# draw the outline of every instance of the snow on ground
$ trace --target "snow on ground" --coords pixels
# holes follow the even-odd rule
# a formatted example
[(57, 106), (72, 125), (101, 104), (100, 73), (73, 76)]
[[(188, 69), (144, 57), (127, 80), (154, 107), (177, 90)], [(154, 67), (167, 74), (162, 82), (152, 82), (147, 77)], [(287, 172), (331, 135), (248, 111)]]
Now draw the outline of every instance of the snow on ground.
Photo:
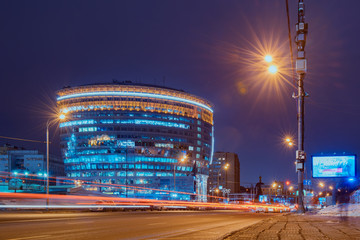
[(330, 216), (347, 216), (352, 217), (350, 216), (356, 217), (360, 216), (360, 204), (337, 204), (339, 205), (334, 205), (327, 207), (323, 209), (318, 212), (319, 215)]

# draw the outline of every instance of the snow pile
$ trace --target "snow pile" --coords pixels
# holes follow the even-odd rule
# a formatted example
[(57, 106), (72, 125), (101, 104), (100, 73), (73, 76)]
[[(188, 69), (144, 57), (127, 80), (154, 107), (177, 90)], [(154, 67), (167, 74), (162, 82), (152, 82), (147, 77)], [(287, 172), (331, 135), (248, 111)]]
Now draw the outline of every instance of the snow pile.
[(353, 216), (355, 217), (360, 216), (360, 204), (340, 204), (336, 205), (333, 205), (325, 208), (319, 211), (318, 214), (326, 216)]

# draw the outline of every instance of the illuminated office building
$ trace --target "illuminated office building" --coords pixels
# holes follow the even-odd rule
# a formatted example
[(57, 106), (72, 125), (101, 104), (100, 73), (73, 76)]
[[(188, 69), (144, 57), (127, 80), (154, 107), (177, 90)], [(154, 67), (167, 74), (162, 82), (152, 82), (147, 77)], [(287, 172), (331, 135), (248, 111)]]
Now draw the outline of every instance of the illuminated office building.
[[(125, 197), (141, 197), (159, 199), (174, 199), (206, 201), (206, 195), (208, 172), (208, 167), (212, 160), (213, 146), (213, 113), (212, 106), (208, 101), (183, 91), (164, 87), (126, 82), (108, 84), (97, 84), (74, 87), (66, 87), (58, 91), (57, 103), (60, 112), (65, 114), (66, 118), (60, 123), (60, 129), (61, 147), (67, 176), (74, 179), (84, 180), (86, 189), (95, 190)], [(180, 193), (172, 193), (173, 189)], [(183, 162), (180, 160), (186, 157)]]

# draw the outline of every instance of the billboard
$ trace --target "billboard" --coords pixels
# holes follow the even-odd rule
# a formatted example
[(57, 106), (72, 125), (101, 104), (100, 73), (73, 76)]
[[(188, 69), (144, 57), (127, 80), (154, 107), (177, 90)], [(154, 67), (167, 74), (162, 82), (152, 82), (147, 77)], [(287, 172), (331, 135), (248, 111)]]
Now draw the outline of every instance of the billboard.
[(312, 178), (320, 178), (325, 177), (323, 178), (336, 177), (356, 177), (356, 155), (344, 155), (342, 156), (312, 156)]

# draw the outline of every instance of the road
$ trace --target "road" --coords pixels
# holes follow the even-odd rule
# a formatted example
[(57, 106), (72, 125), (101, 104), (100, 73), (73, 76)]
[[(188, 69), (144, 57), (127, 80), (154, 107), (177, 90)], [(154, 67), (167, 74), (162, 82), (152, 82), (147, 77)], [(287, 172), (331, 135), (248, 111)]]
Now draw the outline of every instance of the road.
[(259, 222), (265, 219), (273, 216), (274, 214), (250, 213), (226, 210), (228, 211), (187, 211), (137, 212), (94, 212), (50, 213), (0, 213), (0, 239), (15, 240), (25, 240), (34, 239), (38, 240), (55, 239), (64, 239), (68, 240), (75, 239), (104, 239), (108, 240), (115, 239), (208, 239), (220, 239), (227, 234), (231, 232)]

